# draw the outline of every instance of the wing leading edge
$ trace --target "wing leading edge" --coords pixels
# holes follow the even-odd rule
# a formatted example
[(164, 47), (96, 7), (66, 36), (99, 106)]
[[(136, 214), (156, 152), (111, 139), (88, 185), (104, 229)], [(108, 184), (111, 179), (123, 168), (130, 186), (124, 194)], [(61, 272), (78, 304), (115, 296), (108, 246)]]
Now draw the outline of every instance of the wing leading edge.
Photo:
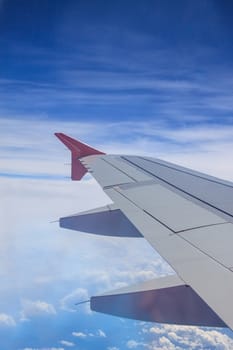
[(127, 237), (144, 237), (175, 270), (176, 275), (148, 282), (99, 296), (91, 297), (91, 308), (96, 311), (124, 317), (156, 322), (204, 326), (229, 327), (233, 329), (232, 297), (233, 293), (233, 257), (232, 253), (233, 235), (233, 184), (198, 172), (156, 159), (144, 157), (108, 155), (71, 138), (61, 133), (54, 134), (69, 148), (72, 154), (72, 180), (79, 180), (87, 171), (91, 173), (114, 203), (113, 205), (60, 219), (60, 226), (66, 228), (79, 231), (104, 235)]

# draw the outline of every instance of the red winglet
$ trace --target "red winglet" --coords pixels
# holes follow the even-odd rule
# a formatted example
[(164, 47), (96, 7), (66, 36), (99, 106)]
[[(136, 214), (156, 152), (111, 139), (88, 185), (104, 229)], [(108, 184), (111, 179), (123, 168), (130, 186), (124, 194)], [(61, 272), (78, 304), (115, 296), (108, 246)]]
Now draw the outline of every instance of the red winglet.
[(100, 154), (106, 154), (102, 152), (97, 150), (66, 135), (62, 133), (55, 133), (55, 135), (60, 141), (66, 145), (71, 152), (72, 160), (71, 176), (72, 180), (79, 180), (85, 175), (87, 171), (86, 169), (79, 160), (80, 158), (91, 155)]

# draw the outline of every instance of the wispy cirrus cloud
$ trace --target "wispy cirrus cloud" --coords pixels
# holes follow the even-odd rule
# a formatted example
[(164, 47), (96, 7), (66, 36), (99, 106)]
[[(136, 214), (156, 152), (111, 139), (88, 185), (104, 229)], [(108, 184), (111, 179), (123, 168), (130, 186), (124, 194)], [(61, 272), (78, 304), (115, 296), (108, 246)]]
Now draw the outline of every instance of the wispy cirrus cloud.
[[(173, 123), (197, 123), (201, 121), (200, 114), (202, 119), (215, 120), (221, 120), (232, 121), (231, 113), (233, 109), (231, 91), (231, 77), (222, 81), (217, 77), (206, 76), (206, 81), (200, 80), (193, 73), (193, 78), (176, 77), (172, 79), (165, 76), (161, 78), (159, 73), (151, 74), (145, 77), (145, 73), (124, 73), (100, 71), (96, 72), (79, 70), (63, 72), (65, 78), (61, 78), (59, 83), (38, 83), (20, 80), (1, 80), (0, 85), (0, 95), (1, 99), (0, 110), (4, 114), (20, 113), (29, 115), (34, 113), (36, 119), (40, 115), (60, 116), (61, 112), (66, 114), (68, 119), (73, 119), (77, 114), (82, 120), (88, 117), (93, 120), (99, 118), (109, 119), (109, 114), (113, 115), (110, 119), (125, 119), (126, 113), (129, 113), (129, 119), (138, 118), (148, 118), (156, 120), (167, 120)], [(218, 79), (218, 86), (213, 87), (213, 82)], [(117, 107), (118, 116), (114, 111), (114, 107)], [(14, 96), (14, 104), (12, 104), (12, 96)]]
[[(54, 179), (70, 175), (70, 165), (64, 166), (64, 162), (70, 162), (70, 155), (63, 145), (59, 144), (57, 139), (52, 135), (56, 131), (61, 131), (91, 144), (95, 147), (108, 153), (149, 155), (179, 163), (204, 172), (210, 172), (214, 175), (231, 179), (233, 178), (231, 162), (232, 136), (233, 130), (231, 125), (223, 125), (203, 123), (199, 125), (187, 125), (174, 127), (165, 121), (127, 121), (109, 122), (105, 121), (91, 122), (71, 121), (67, 122), (42, 119), (39, 124), (37, 120), (28, 120), (24, 118), (14, 119), (2, 118), (0, 122), (0, 128), (5, 131), (2, 136), (3, 150), (1, 168), (2, 175), (31, 175)], [(42, 143), (40, 135), (44, 135)], [(220, 165), (216, 163), (216, 159), (220, 161)]]
[(203, 63), (210, 57), (214, 57), (218, 51), (210, 46), (205, 48), (198, 46), (188, 55), (183, 55), (181, 60), (180, 56), (174, 48), (162, 48), (159, 42), (154, 43), (153, 39), (144, 34), (136, 36), (128, 30), (126, 34), (128, 42), (132, 44), (132, 49), (129, 53), (128, 47), (121, 46), (108, 51), (103, 43), (85, 45), (81, 44), (78, 50), (74, 48), (71, 52), (62, 52), (58, 54), (48, 50), (28, 46), (23, 49), (14, 47), (11, 53), (21, 57), (22, 72), (28, 60), (33, 67), (45, 73), (39, 75), (35, 74), (34, 79), (27, 79), (19, 75), (17, 80), (13, 75), (0, 79), (0, 112), (9, 114), (17, 113), (29, 116), (33, 113), (35, 117), (43, 115), (55, 118), (66, 115), (67, 120), (76, 118), (94, 120), (102, 118), (106, 120), (143, 119), (166, 120), (172, 123), (200, 123), (204, 120), (232, 123), (232, 77), (231, 68), (226, 64), (221, 67), (217, 61), (208, 65)]

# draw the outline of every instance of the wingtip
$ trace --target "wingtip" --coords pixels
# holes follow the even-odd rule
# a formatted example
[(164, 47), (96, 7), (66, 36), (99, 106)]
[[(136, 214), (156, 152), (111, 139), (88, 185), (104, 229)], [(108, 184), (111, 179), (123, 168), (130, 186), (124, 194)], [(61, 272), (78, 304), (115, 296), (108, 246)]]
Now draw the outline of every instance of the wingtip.
[(88, 145), (65, 134), (60, 132), (57, 132), (53, 134), (77, 156), (80, 157), (97, 154), (106, 154), (103, 152), (93, 148)]
[(69, 138), (70, 137), (65, 134), (60, 132), (55, 132), (54, 134), (58, 139), (64, 143), (64, 140)]
[(106, 154), (89, 146), (75, 139), (74, 139), (67, 135), (60, 132), (57, 132), (53, 134), (71, 151), (72, 157), (72, 163), (71, 176), (72, 180), (79, 180), (86, 174), (87, 170), (81, 163), (79, 160), (80, 158), (91, 155), (97, 155)]
[(58, 135), (68, 136), (64, 134), (65, 133), (59, 132), (55, 132), (54, 135), (58, 137), (60, 136)]

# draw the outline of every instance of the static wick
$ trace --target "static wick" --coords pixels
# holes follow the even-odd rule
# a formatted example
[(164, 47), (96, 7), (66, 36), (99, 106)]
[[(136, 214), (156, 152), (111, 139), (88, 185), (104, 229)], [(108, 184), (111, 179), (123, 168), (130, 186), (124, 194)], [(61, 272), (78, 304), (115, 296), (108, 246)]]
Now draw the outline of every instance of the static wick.
[(83, 301), (80, 302), (74, 304), (76, 305), (79, 305), (90, 302), (90, 300), (87, 300)]
[(60, 221), (58, 220), (54, 220), (56, 221), (50, 221), (50, 223), (55, 223)]

